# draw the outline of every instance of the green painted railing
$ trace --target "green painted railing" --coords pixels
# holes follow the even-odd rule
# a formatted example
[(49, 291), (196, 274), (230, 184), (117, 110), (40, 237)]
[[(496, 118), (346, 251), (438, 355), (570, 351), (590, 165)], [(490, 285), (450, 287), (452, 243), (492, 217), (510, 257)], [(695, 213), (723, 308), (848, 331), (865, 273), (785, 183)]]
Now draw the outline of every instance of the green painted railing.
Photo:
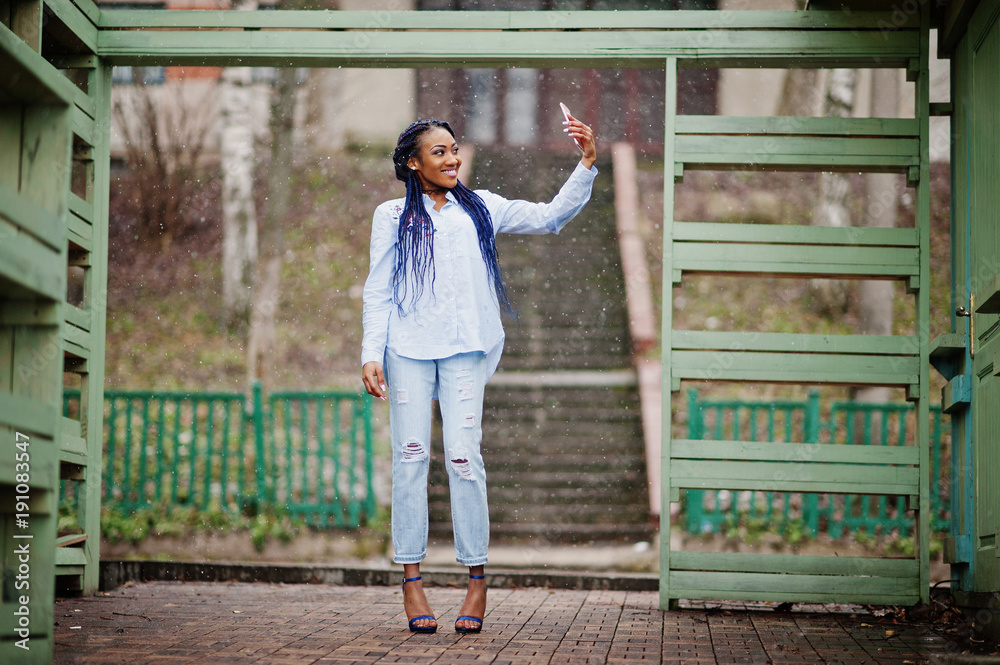
[[(847, 401), (832, 402), (824, 416), (819, 396), (815, 392), (802, 401), (774, 401), (702, 400), (694, 389), (688, 392), (688, 429), (691, 440), (778, 441), (802, 443), (833, 443), (863, 445), (912, 445), (915, 426), (913, 405), (906, 403), (875, 404)], [(905, 507), (906, 497), (875, 495), (824, 495), (801, 493), (686, 490), (683, 494), (684, 526), (691, 534), (720, 532), (728, 524), (739, 523), (741, 519), (758, 519), (763, 524), (798, 525), (804, 533), (814, 536), (824, 533), (836, 538), (863, 530), (870, 535), (895, 533), (911, 536), (915, 524)], [(940, 406), (930, 408), (931, 515), (930, 522), (933, 531), (947, 531), (949, 523), (947, 488), (949, 483), (948, 456), (941, 453), (945, 432)]]
[[(103, 502), (127, 511), (164, 504), (237, 512), (277, 507), (316, 526), (358, 527), (376, 511), (372, 467), (372, 435), (370, 403), (359, 393), (347, 391), (307, 392), (274, 392), (265, 399), (260, 386), (255, 386), (250, 401), (241, 393), (210, 393), (142, 391), (105, 391)], [(78, 409), (79, 395), (68, 391), (64, 396), (64, 412), (68, 415)]]

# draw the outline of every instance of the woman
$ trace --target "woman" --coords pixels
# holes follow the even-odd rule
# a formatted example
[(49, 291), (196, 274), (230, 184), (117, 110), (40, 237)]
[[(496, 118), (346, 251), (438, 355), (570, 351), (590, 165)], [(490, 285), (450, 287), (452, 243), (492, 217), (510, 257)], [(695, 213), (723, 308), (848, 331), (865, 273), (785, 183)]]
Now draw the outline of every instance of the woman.
[(363, 382), (369, 395), (390, 401), (390, 431), (393, 462), (392, 532), (395, 562), (404, 565), (404, 607), (412, 632), (434, 632), (438, 626), (422, 588), (419, 567), (426, 554), (428, 534), (427, 481), (430, 454), (431, 400), (438, 399), (442, 419), (457, 561), (470, 569), (468, 591), (454, 628), (459, 632), (480, 632), (485, 614), (487, 589), (484, 572), (489, 535), (485, 469), (480, 451), (484, 387), (498, 364), (504, 341), (500, 310), (513, 313), (497, 258), (495, 233), (558, 233), (588, 202), (595, 170), (596, 149), (592, 129), (567, 113), (565, 132), (576, 141), (582, 152), (581, 162), (550, 204), (508, 200), (485, 190), (471, 191), (457, 180), (461, 160), (454, 133), (447, 122), (431, 120), (416, 121), (400, 135), (393, 157), (396, 178), (406, 183), (406, 197), (382, 203), (374, 213), (370, 252), (370, 271), (364, 290)]

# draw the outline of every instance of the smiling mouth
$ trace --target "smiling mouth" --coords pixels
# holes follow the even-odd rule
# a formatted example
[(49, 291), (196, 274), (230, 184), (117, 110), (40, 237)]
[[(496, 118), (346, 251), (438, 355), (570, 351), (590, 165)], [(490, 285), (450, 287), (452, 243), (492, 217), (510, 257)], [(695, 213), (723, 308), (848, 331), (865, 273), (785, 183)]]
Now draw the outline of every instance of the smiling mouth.
[(441, 172), (445, 174), (445, 175), (452, 176), (457, 176), (457, 170), (455, 169), (448, 169)]

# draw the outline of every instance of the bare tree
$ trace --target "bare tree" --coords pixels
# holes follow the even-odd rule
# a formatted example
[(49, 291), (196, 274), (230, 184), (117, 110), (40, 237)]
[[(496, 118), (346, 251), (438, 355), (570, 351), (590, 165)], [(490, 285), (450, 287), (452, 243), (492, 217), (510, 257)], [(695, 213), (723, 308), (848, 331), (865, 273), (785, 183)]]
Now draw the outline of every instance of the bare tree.
[[(828, 172), (820, 173), (818, 198), (813, 213), (813, 225), (844, 227), (850, 225), (850, 213), (847, 202), (850, 191), (850, 181), (845, 174)], [(831, 117), (851, 117), (854, 108), (857, 77), (857, 69), (835, 69), (830, 71), (827, 77), (824, 99), (824, 115)], [(829, 313), (842, 312), (846, 309), (847, 299), (845, 290), (840, 282), (824, 279), (812, 280), (813, 292), (821, 309)]]
[(196, 175), (198, 164), (203, 153), (213, 116), (208, 99), (214, 95), (214, 87), (209, 87), (202, 95), (192, 96), (191, 89), (175, 84), (153, 86), (147, 83), (148, 69), (137, 67), (132, 69), (134, 86), (117, 86), (112, 103), (112, 114), (124, 140), (127, 160), (132, 176), (128, 184), (133, 204), (138, 216), (137, 230), (140, 241), (159, 241), (162, 250), (167, 248), (175, 236), (183, 232), (185, 226), (184, 205), (202, 185)]
[(257, 381), (267, 384), (273, 376), (273, 358), (277, 341), (275, 317), (280, 297), (280, 278), (284, 251), (283, 240), (283, 227), (288, 214), (291, 186), (295, 98), (297, 86), (296, 70), (292, 68), (279, 69), (272, 97), (270, 126), (272, 138), (271, 158), (267, 178), (267, 203), (261, 227), (258, 266), (254, 274), (247, 361), (249, 385)]
[[(254, 139), (250, 113), (253, 92), (251, 70), (247, 67), (229, 67), (222, 70), (219, 94), (220, 114), (220, 153), (222, 180), (223, 242), (222, 246), (223, 300), (224, 315), (228, 324), (233, 325), (244, 319), (250, 307), (253, 266), (257, 257), (257, 214), (254, 198)], [(257, 0), (244, 0), (233, 7), (237, 10), (252, 11), (257, 9)]]
[[(257, 380), (266, 385), (273, 379), (275, 350), (277, 345), (276, 316), (280, 298), (280, 281), (284, 252), (283, 230), (290, 206), (294, 136), (294, 122), (298, 84), (297, 70), (287, 67), (279, 69), (272, 90), (270, 114), (271, 153), (266, 182), (267, 202), (261, 226), (258, 264), (253, 279), (247, 366), (248, 374), (248, 386)], [(305, 9), (308, 0), (279, 0), (278, 9)]]
[(820, 111), (819, 70), (811, 69), (790, 69), (786, 71), (777, 112), (778, 116), (814, 116)]
[[(893, 331), (893, 308), (894, 294), (892, 281), (863, 281), (859, 286), (856, 300), (860, 334), (891, 335)], [(896, 223), (902, 176), (897, 174), (871, 173), (865, 176), (865, 208), (864, 225), (872, 227), (893, 227)], [(900, 83), (898, 70), (872, 70), (870, 116), (875, 117), (897, 117), (899, 109)], [(856, 390), (853, 396), (856, 400), (874, 402), (889, 402), (890, 390), (884, 387), (870, 387)]]

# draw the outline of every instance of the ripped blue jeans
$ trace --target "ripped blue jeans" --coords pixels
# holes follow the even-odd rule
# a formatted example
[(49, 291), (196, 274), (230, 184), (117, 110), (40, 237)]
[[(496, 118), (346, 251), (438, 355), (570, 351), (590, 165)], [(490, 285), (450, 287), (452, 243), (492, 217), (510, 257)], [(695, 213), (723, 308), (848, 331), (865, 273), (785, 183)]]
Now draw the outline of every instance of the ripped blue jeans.
[(436, 391), (442, 419), (445, 460), (448, 475), (454, 538), (457, 561), (464, 566), (486, 565), (489, 536), (489, 522), (485, 469), (481, 453), (483, 400), (488, 368), (487, 357), (484, 353), (467, 353), (436, 360), (416, 360), (400, 356), (387, 349), (384, 369), (390, 402), (390, 427), (393, 483), (391, 520), (395, 563), (418, 563), (425, 558), (428, 538), (428, 511), (427, 488), (431, 446), (432, 397)]

